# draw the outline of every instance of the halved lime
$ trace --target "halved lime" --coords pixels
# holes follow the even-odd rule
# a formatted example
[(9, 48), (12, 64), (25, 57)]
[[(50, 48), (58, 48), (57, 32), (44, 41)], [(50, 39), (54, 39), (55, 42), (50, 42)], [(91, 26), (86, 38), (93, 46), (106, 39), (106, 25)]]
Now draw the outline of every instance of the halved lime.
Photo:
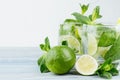
[(76, 62), (75, 67), (78, 72), (83, 75), (90, 75), (94, 74), (98, 67), (98, 63), (97, 63), (96, 59), (89, 55), (84, 55), (80, 56), (80, 57)]
[(92, 33), (88, 33), (88, 54), (90, 55), (94, 55), (96, 53), (97, 49), (97, 41), (95, 37)]
[(62, 35), (64, 36), (60, 36), (59, 41), (59, 42), (61, 46), (63, 41), (67, 41), (68, 45), (68, 47), (69, 47), (75, 51), (75, 52), (80, 54), (81, 52), (80, 51), (81, 47), (79, 46), (81, 46), (79, 41), (77, 40), (78, 39), (71, 35)]

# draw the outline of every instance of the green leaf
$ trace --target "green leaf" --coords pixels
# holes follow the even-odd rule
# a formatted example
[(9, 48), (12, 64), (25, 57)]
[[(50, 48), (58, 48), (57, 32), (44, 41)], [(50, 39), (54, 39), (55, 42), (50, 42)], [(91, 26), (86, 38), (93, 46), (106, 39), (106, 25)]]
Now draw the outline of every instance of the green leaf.
[(112, 61), (113, 60), (109, 59), (105, 61), (101, 66), (101, 70), (105, 71), (109, 71), (113, 68)]
[(113, 64), (111, 59), (107, 59), (104, 63), (101, 64), (96, 72), (97, 75), (104, 78), (111, 79), (113, 75), (114, 76), (119, 74), (119, 72), (116, 68), (115, 64)]
[(49, 51), (50, 49), (50, 45), (49, 38), (47, 36), (45, 39), (45, 44), (40, 44), (40, 46), (41, 50), (45, 51)]
[(68, 42), (66, 41), (62, 41), (62, 45), (68, 46)]
[(37, 64), (40, 65), (41, 64), (43, 57), (43, 55), (38, 59)]
[(83, 24), (91, 24), (91, 20), (86, 16), (84, 16), (81, 14), (76, 12), (71, 15), (75, 16), (76, 20), (82, 23)]
[(112, 68), (109, 72), (114, 76), (119, 75), (119, 71), (115, 68)]
[(65, 23), (67, 22), (70, 23), (75, 23), (77, 21), (73, 19), (67, 19), (63, 22)]
[(112, 74), (108, 72), (102, 72), (102, 74), (99, 74), (99, 76), (104, 78), (111, 79), (112, 78)]
[[(111, 45), (115, 42), (116, 38), (116, 31), (109, 28), (106, 28), (106, 31), (104, 31), (102, 32), (101, 30), (102, 33), (99, 39), (98, 46), (101, 47), (106, 47)], [(108, 29), (109, 30), (107, 30), (107, 29)]]
[(41, 51), (42, 49), (44, 51), (45, 50), (46, 52), (44, 44), (40, 44)]
[(86, 4), (81, 5), (80, 3), (81, 10), (83, 15), (88, 9), (89, 5), (90, 4), (84, 5)]
[(110, 59), (113, 61), (118, 60), (120, 60), (120, 34), (118, 38), (119, 39), (117, 39), (109, 50), (105, 55), (105, 57), (104, 55), (105, 60)]
[(46, 36), (45, 41), (46, 51), (49, 51), (50, 49), (50, 44), (48, 36), (47, 38)]
[(98, 6), (96, 6), (93, 11), (92, 15), (89, 16), (89, 17), (92, 21), (96, 21), (95, 20), (102, 17), (100, 14), (100, 7)]
[(89, 15), (89, 18), (92, 22), (92, 15)]
[(43, 54), (38, 60), (37, 62), (40, 67), (41, 74), (42, 73), (44, 73), (49, 72), (49, 71), (45, 63), (45, 58), (46, 54)]

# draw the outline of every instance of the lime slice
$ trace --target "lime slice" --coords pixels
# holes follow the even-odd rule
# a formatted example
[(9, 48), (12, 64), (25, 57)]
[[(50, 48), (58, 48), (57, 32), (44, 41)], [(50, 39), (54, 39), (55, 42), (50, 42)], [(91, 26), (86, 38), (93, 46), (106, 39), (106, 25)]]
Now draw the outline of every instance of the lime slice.
[(94, 74), (98, 67), (98, 63), (97, 63), (96, 59), (89, 55), (82, 55), (76, 62), (75, 67), (78, 72), (83, 75), (90, 75)]
[(89, 33), (88, 34), (88, 54), (90, 55), (94, 55), (96, 53), (97, 49), (97, 41), (94, 35)]
[(75, 51), (76, 53), (80, 53), (80, 42), (77, 40), (78, 39), (73, 36), (69, 35), (63, 35), (62, 37), (61, 35), (59, 41), (60, 45), (61, 45), (63, 41), (67, 41), (68, 45), (68, 47), (69, 47)]
[(107, 46), (109, 47), (98, 47), (97, 54), (101, 55), (103, 58), (104, 56), (111, 47), (112, 46)]

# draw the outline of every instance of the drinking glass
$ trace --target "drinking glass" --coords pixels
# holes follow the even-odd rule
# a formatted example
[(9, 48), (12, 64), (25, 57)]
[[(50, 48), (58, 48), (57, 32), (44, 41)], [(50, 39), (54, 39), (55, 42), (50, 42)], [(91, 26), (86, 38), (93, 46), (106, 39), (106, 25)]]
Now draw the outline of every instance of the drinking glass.
[[(71, 24), (64, 24), (60, 26), (59, 33), (59, 45), (66, 45), (73, 49), (75, 52), (77, 56), (83, 55), (84, 54), (88, 54), (92, 56), (97, 59), (99, 63), (101, 63), (105, 60), (104, 59), (110, 58), (106, 56), (108, 55), (111, 56), (117, 53), (117, 55), (119, 51), (120, 53), (119, 47), (120, 49), (119, 38), (120, 40), (120, 31), (116, 25), (85, 25), (75, 24), (69, 23)], [(118, 60), (114, 59), (114, 63), (118, 64), (120, 61), (120, 60)]]

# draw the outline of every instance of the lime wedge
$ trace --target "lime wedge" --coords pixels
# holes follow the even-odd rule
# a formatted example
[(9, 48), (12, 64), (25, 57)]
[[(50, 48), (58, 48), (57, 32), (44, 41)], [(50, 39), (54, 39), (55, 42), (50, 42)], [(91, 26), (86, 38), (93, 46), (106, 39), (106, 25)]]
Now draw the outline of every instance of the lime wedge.
[(81, 46), (79, 41), (77, 40), (78, 39), (71, 35), (62, 35), (64, 36), (60, 36), (59, 41), (59, 42), (61, 46), (63, 41), (67, 41), (68, 45), (68, 47), (69, 47), (75, 51), (76, 53), (80, 54), (80, 46)]
[(94, 35), (89, 33), (88, 34), (88, 54), (90, 55), (94, 55), (96, 53), (97, 49), (97, 41)]
[(109, 47), (98, 47), (97, 54), (101, 55), (103, 58), (107, 52), (111, 47), (112, 46), (107, 46)]
[(97, 63), (96, 59), (89, 55), (82, 55), (76, 62), (75, 67), (78, 72), (83, 75), (90, 75), (94, 74), (98, 67), (98, 63)]

